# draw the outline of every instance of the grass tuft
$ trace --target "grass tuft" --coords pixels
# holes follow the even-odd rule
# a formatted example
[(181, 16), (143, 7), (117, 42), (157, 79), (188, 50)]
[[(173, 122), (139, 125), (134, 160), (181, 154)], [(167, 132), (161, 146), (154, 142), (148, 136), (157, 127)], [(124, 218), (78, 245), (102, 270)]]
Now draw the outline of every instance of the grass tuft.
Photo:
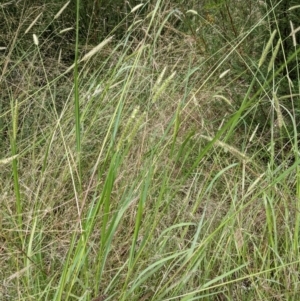
[(100, 7), (97, 2), (63, 1), (41, 4), (35, 1), (26, 4), (9, 2), (0, 6), (3, 23), (1, 52), (2, 58), (0, 117), (0, 253), (1, 279), (0, 300), (83, 301), (131, 300), (135, 301), (198, 300), (297, 300), (299, 293), (300, 174), (299, 169), (299, 50), (296, 42), (299, 24), (293, 14), (299, 6), (285, 7), (278, 2), (274, 6), (268, 1), (207, 1), (200, 6), (197, 1), (187, 0), (184, 6), (177, 1), (113, 2), (106, 7)]

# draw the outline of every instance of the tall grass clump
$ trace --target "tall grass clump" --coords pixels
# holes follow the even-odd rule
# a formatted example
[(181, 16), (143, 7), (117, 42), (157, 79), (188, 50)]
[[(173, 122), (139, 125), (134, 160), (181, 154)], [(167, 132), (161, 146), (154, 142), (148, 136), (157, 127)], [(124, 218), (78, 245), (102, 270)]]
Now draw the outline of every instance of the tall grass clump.
[[(297, 300), (299, 293), (299, 219), (300, 201), (298, 132), (299, 66), (298, 28), (292, 12), (299, 10), (297, 5), (284, 7), (285, 1), (204, 1), (201, 7), (198, 1), (159, 1), (138, 2), (134, 1), (112, 3), (102, 8), (97, 1), (90, 3), (63, 1), (42, 5), (34, 0), (31, 5), (9, 3), (0, 6), (6, 34), (2, 33), (1, 60), (0, 144), (1, 207), (0, 232), (1, 300), (80, 300), (85, 301), (124, 300)], [(115, 14), (115, 19), (107, 19), (106, 27), (97, 31), (97, 19), (105, 10)], [(291, 18), (291, 30), (287, 35), (281, 17)]]

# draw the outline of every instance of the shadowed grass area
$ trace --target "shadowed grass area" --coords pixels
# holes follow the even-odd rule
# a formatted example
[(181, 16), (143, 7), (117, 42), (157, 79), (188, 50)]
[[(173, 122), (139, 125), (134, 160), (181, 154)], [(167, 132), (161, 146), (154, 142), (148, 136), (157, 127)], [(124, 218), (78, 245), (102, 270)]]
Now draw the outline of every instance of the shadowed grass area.
[[(285, 56), (284, 39), (296, 37), (296, 30), (291, 37), (283, 37), (281, 31), (273, 30), (273, 24), (280, 24), (273, 13), (277, 7), (251, 1), (246, 5), (238, 0), (225, 1), (207, 1), (201, 9), (195, 1), (187, 1), (186, 7), (175, 1), (156, 1), (131, 5), (118, 12), (122, 17), (106, 36), (89, 44), (95, 34), (91, 23), (85, 45), (81, 29), (89, 23), (79, 14), (90, 6), (81, 7), (71, 25), (70, 2), (30, 6), (19, 4), (16, 15), (10, 15), (15, 7), (0, 6), (7, 32), (1, 56), (0, 153), (0, 267), (0, 300), (80, 300), (85, 301), (124, 300), (185, 300), (296, 300), (299, 293), (299, 182), (298, 119), (299, 81), (298, 44)], [(77, 32), (77, 40), (63, 35)], [(294, 63), (293, 76), (289, 77), (290, 64)]]

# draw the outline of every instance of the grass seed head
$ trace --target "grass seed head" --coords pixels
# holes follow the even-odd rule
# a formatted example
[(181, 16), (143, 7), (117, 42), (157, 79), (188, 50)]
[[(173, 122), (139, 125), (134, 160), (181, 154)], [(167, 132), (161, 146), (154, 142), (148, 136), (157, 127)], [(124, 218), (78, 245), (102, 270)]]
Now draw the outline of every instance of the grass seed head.
[(19, 156), (18, 155), (14, 155), (14, 156), (8, 158), (2, 159), (0, 161), (0, 165), (4, 165), (10, 163), (15, 159)]
[(42, 14), (41, 12), (28, 27), (25, 32), (26, 35), (30, 30), (36, 23)]
[(175, 76), (176, 75), (176, 71), (174, 71), (163, 83), (156, 91), (152, 99), (152, 103), (155, 103), (156, 101), (164, 90), (165, 90), (171, 81)]
[(269, 73), (273, 67), (275, 59), (276, 59), (278, 51), (279, 51), (279, 48), (281, 44), (281, 39), (279, 39), (273, 52), (271, 59), (269, 63), (268, 70)]
[(54, 17), (54, 19), (57, 19), (59, 17), (69, 4), (70, 2), (69, 0), (58, 12)]
[(266, 46), (262, 54), (258, 64), (258, 67), (261, 67), (264, 62), (269, 51), (272, 45), (272, 43), (274, 39), (277, 32), (276, 28), (272, 33), (268, 42), (266, 45)]
[(275, 109), (277, 114), (277, 124), (280, 130), (282, 128), (284, 121), (283, 122), (283, 117), (280, 106), (278, 98), (276, 94), (274, 92), (273, 95), (275, 105)]
[(296, 32), (298, 32), (300, 29), (300, 27), (299, 27), (295, 29), (294, 28), (293, 22), (291, 20), (290, 22), (291, 32), (290, 36), (292, 36), (293, 44), (293, 45), (295, 48), (297, 44), (296, 35), (295, 36)]
[(35, 45), (38, 46), (39, 45), (39, 41), (37, 36), (35, 35), (37, 34), (33, 34), (33, 40)]
[(138, 9), (144, 5), (144, 3), (141, 3), (132, 8), (131, 13), (133, 13), (138, 10)]

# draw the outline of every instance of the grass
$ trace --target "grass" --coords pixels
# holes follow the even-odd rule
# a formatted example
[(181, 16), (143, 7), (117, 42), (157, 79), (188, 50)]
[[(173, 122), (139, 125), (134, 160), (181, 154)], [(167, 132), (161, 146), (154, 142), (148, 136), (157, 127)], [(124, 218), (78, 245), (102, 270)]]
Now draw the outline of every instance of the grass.
[[(36, 18), (28, 18), (27, 8), (23, 6), (18, 18), (18, 30), (7, 31), (10, 42), (2, 59), (1, 87), (3, 91), (0, 115), (0, 142), (1, 207), (0, 230), (1, 300), (79, 300), (83, 301), (126, 300), (296, 300), (299, 293), (299, 234), (300, 190), (298, 138), (298, 109), (299, 87), (298, 46), (278, 64), (276, 58), (279, 51), (284, 53), (283, 42), (286, 38), (269, 27), (274, 8), (264, 11), (252, 6), (241, 5), (250, 17), (245, 21), (238, 13), (239, 1), (226, 1), (226, 11), (211, 3), (207, 8), (210, 18), (197, 11), (197, 7), (192, 0), (187, 14), (182, 7), (174, 9), (171, 3), (161, 1), (133, 8), (108, 36), (91, 47), (81, 45), (79, 9), (77, 15), (75, 48), (77, 62), (65, 60), (63, 45), (60, 52), (56, 34), (45, 39), (43, 28), (50, 26), (38, 22), (41, 11), (36, 7)], [(53, 14), (51, 24), (67, 15), (67, 2), (47, 12), (47, 21)], [(282, 75), (294, 61), (296, 77), (289, 79)], [(0, 7), (8, 29), (12, 18), (4, 7)], [(122, 37), (114, 36), (122, 27), (126, 21), (126, 31)], [(55, 31), (65, 33), (62, 22)], [(182, 19), (182, 28), (174, 25), (178, 19)]]

